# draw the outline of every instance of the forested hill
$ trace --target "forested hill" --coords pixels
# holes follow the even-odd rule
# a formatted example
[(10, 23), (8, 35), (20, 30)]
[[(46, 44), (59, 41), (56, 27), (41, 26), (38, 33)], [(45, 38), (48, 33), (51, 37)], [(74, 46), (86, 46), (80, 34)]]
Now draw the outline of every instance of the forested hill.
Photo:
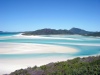
[(88, 36), (100, 36), (100, 32), (95, 32), (93, 33), (86, 35)]
[(48, 29), (46, 28), (44, 29), (37, 30), (35, 31), (26, 32), (22, 35), (49, 35), (62, 34), (74, 34), (68, 30), (64, 30), (60, 29), (59, 30), (53, 29)]
[(57, 29), (44, 28), (46, 29), (41, 29), (33, 31), (21, 32), (6, 32), (0, 31), (0, 34), (5, 34), (12, 33), (10, 34), (15, 33), (23, 33), (23, 35), (71, 35), (75, 34), (89, 36), (100, 36), (100, 32), (95, 32), (87, 31), (83, 29), (77, 28), (71, 28), (70, 30), (64, 29), (55, 30)]
[(84, 35), (92, 33), (92, 32), (81, 29), (77, 28), (70, 28), (72, 29), (68, 30), (74, 34), (79, 34)]
[(74, 59), (61, 62), (53, 63), (49, 63), (49, 64), (38, 67), (37, 66), (26, 68), (28, 69), (24, 69), (16, 70), (16, 71), (9, 74), (7, 75), (100, 75), (100, 56), (96, 56), (96, 58), (94, 55), (93, 57), (79, 58), (79, 57)]
[(88, 31), (86, 31), (82, 29), (76, 28), (71, 28), (70, 30), (62, 29), (58, 29), (60, 30), (46, 28), (45, 29), (41, 29), (34, 31), (25, 32), (23, 35), (52, 35), (65, 34), (65, 35), (68, 34), (74, 34), (85, 35), (91, 33)]

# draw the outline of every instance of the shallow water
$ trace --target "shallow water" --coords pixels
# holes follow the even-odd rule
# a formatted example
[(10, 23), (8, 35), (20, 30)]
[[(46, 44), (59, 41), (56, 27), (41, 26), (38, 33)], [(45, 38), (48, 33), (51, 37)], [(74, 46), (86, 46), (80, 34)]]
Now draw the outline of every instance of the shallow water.
[(79, 51), (76, 53), (71, 54), (65, 53), (39, 53), (35, 54), (37, 53), (27, 54), (0, 54), (0, 58), (8, 58), (6, 59), (11, 58), (31, 58), (35, 57), (33, 58), (49, 57), (55, 56), (56, 57), (71, 57), (76, 56), (74, 57), (79, 56), (86, 56), (100, 54), (100, 38), (93, 37), (89, 37), (77, 35), (67, 35), (57, 36), (47, 35), (49, 36), (44, 35), (41, 37), (50, 37), (45, 39), (43, 38), (18, 38), (12, 37), (17, 34), (4, 34), (3, 34), (1, 39), (0, 37), (0, 43), (4, 42), (15, 43), (28, 43), (45, 44), (56, 45), (75, 48)]

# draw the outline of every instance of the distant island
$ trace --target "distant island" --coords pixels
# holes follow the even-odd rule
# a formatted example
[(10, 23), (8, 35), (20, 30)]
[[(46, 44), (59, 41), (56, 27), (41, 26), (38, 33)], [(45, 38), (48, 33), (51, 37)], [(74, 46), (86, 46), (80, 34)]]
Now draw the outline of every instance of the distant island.
[(75, 34), (87, 36), (100, 36), (100, 32), (94, 32), (88, 31), (78, 28), (71, 28), (70, 30), (64, 29), (55, 30), (57, 29), (44, 28), (46, 29), (41, 29), (33, 31), (25, 32), (24, 31), (23, 35), (75, 35)]
[(60, 29), (59, 30), (46, 28), (44, 29), (37, 30), (35, 31), (26, 32), (22, 35), (52, 35), (65, 34), (74, 34), (68, 30), (64, 30)]
[(3, 31), (0, 31), (1, 34)]
[(24, 33), (21, 35), (78, 35), (89, 36), (100, 37), (100, 32), (97, 32), (87, 31), (83, 29), (77, 28), (73, 27), (75, 28), (71, 28), (70, 30), (64, 29), (59, 29), (59, 30), (47, 28), (35, 30), (36, 31), (30, 31), (16, 32), (6, 32), (0, 31), (0, 34), (6, 34), (10, 33), (8, 34), (19, 33)]
[(4, 74), (7, 75), (100, 75), (100, 56), (91, 56), (93, 57), (80, 58), (78, 57), (71, 60), (69, 60), (61, 62), (53, 63), (49, 63), (49, 64), (38, 67), (37, 66), (31, 67), (26, 68), (28, 69), (24, 69), (16, 70), (16, 71), (9, 74)]

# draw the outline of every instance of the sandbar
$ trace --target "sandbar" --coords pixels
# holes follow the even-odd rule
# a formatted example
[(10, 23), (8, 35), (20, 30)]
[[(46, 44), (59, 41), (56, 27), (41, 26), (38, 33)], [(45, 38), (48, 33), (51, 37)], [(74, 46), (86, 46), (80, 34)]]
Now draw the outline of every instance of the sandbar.
[(32, 53), (73, 53), (78, 52), (78, 50), (74, 48), (61, 46), (53, 45), (41, 44), (37, 44), (31, 43), (33, 44), (29, 43), (0, 43), (0, 54), (25, 54), (29, 53), (27, 54)]
[[(78, 50), (70, 47), (59, 46), (55, 45), (39, 44), (31, 43), (33, 44), (27, 43), (7, 43), (1, 42), (0, 45), (0, 54), (25, 54), (40, 53), (73, 53), (78, 52)], [(14, 58), (16, 59), (12, 58), (0, 58), (0, 75), (5, 74), (9, 74), (9, 73), (14, 71), (18, 69), (30, 67), (32, 67), (36, 65), (39, 66), (47, 64), (51, 62), (63, 61), (69, 59), (69, 56), (68, 58), (64, 57), (58, 57), (52, 56), (50, 57), (45, 57), (29, 58), (16, 58), (18, 59)]]

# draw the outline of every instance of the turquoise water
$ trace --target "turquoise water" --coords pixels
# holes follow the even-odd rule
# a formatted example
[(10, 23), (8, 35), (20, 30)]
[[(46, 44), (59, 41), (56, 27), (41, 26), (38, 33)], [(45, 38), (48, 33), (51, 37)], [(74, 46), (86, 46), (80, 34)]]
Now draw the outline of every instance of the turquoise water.
[(16, 32), (17, 33), (10, 33), (4, 32), (6, 33), (0, 33), (0, 37), (9, 36), (20, 34)]
[(18, 39), (11, 37), (12, 38), (7, 38), (7, 36), (12, 36), (17, 34), (0, 34), (0, 37), (4, 37), (2, 38), (0, 38), (0, 42), (2, 43), (3, 42), (20, 43), (29, 43), (44, 44), (57, 45), (62, 46), (75, 48), (79, 51), (76, 53), (69, 54), (67, 53), (40, 53), (24, 54), (0, 54), (0, 58), (34, 58), (49, 57), (54, 57), (52, 56), (57, 57), (64, 57), (68, 58), (67, 57), (86, 56), (100, 54), (100, 38), (93, 37), (89, 37), (76, 35), (71, 35), (55, 36), (45, 36), (45, 35), (41, 37), (50, 37), (46, 39), (40, 38), (41, 39), (37, 38), (39, 39), (35, 38), (34, 39), (32, 38), (27, 38), (29, 39), (21, 38), (22, 39), (18, 38)]

